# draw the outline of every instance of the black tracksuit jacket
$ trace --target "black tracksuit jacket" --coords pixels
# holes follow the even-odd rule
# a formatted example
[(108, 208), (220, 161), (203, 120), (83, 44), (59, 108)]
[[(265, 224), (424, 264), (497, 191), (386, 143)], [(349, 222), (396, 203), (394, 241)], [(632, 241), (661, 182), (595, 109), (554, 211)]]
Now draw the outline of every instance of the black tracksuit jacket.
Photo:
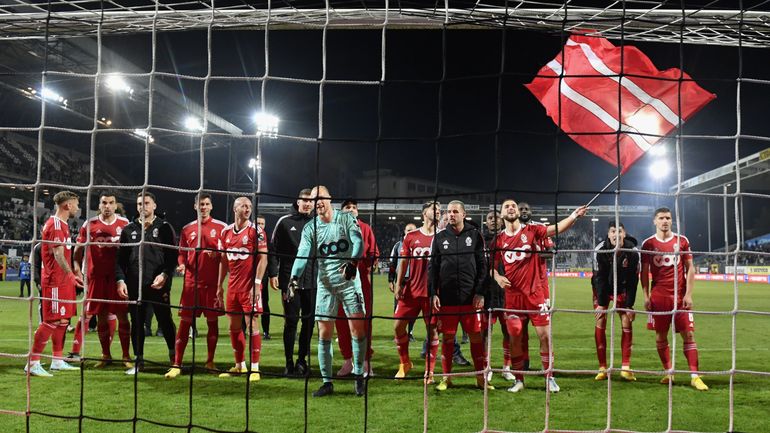
[[(296, 208), (289, 214), (282, 217), (277, 222), (271, 238), (272, 248), (270, 252), (268, 264), (268, 273), (270, 277), (278, 277), (281, 291), (286, 291), (291, 277), (291, 271), (297, 252), (304, 226), (312, 220), (312, 216), (299, 213)], [(301, 289), (313, 289), (316, 287), (317, 267), (311, 258), (299, 283)]]
[(433, 241), (428, 271), (428, 289), (431, 296), (438, 295), (442, 306), (471, 305), (475, 295), (484, 296), (484, 283), (488, 269), (486, 263), (483, 238), (478, 228), (466, 221), (461, 232), (457, 233), (450, 227), (437, 233)]
[(166, 272), (167, 278), (162, 291), (170, 291), (173, 278), (177, 264), (178, 252), (176, 246), (175, 232), (172, 226), (162, 218), (156, 216), (155, 220), (145, 231), (145, 241), (169, 245), (171, 247), (164, 247), (153, 245), (143, 245), (143, 269), (141, 285), (139, 279), (139, 256), (140, 246), (126, 246), (122, 244), (135, 243), (141, 241), (142, 223), (136, 219), (123, 228), (120, 238), (120, 246), (118, 250), (116, 262), (116, 279), (125, 281), (127, 286), (130, 300), (137, 298), (139, 288), (146, 289), (151, 285), (155, 277)]
[[(608, 238), (595, 247), (595, 260), (596, 266), (591, 281), (599, 305), (605, 307), (609, 305), (610, 296), (613, 294), (614, 274), (617, 273), (617, 293), (626, 295), (625, 305), (615, 305), (621, 308), (632, 308), (635, 301), (639, 277), (639, 271), (640, 255), (638, 251), (619, 251), (616, 266), (613, 270), (614, 261), (612, 252), (614, 248)], [(635, 249), (637, 242), (634, 238), (627, 236), (622, 247), (626, 249)]]

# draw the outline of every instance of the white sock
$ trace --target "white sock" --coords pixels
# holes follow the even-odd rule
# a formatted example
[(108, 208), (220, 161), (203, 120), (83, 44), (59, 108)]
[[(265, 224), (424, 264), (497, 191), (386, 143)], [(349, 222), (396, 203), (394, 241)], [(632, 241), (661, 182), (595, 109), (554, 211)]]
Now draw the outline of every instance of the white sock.
[(251, 370), (254, 371), (259, 371), (259, 363), (257, 362), (255, 363), (251, 363)]
[(699, 377), (699, 375), (695, 373), (691, 373), (691, 379), (693, 379)]

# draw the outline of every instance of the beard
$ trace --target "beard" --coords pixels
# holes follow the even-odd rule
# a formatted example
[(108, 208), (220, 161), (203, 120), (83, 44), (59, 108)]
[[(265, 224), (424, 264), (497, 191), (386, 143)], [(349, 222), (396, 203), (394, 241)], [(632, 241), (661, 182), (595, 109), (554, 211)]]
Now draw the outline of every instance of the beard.
[(518, 219), (523, 223), (527, 223), (528, 222), (531, 220), (531, 215), (527, 214), (521, 214)]

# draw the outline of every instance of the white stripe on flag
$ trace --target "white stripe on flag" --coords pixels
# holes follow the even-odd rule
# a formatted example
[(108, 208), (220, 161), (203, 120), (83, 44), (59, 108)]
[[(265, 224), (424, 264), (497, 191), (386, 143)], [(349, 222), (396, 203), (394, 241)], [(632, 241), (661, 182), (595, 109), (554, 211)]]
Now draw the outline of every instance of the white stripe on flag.
[[(651, 106), (667, 121), (673, 126), (678, 127), (680, 119), (678, 115), (673, 111), (662, 101), (653, 97), (641, 88), (628, 77), (624, 77), (619, 83), (625, 88), (640, 101)], [(568, 40), (566, 45), (578, 45), (584, 53), (590, 64), (596, 71), (618, 83), (619, 78), (617, 73), (609, 68), (596, 54), (589, 45), (582, 43), (578, 44), (572, 40)]]
[[(621, 123), (614, 117), (594, 102), (573, 89), (566, 83), (566, 79), (561, 79), (561, 93), (566, 97), (593, 114), (609, 127), (615, 130), (619, 129), (623, 132), (630, 133), (628, 135), (640, 149), (644, 152), (648, 151), (652, 146), (647, 142), (644, 137), (638, 134), (639, 131), (632, 127)], [(562, 76), (562, 65), (555, 60), (552, 60), (546, 65), (558, 75)]]

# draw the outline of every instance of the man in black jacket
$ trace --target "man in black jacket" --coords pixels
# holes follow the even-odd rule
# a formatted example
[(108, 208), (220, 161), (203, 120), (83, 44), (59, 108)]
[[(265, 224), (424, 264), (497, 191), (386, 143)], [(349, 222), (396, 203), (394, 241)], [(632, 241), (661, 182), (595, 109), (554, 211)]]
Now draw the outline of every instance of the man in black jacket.
[[(592, 284), (596, 323), (595, 328), (595, 343), (600, 370), (594, 380), (606, 380), (608, 375), (606, 371), (607, 366), (606, 357), (606, 311), (610, 301), (614, 299), (616, 308), (633, 309), (639, 277), (640, 256), (636, 247), (637, 241), (633, 237), (627, 236), (623, 224), (616, 227), (615, 221), (610, 221), (607, 238), (598, 244), (595, 248), (595, 269), (591, 280)], [(635, 381), (634, 373), (630, 371), (630, 363), (632, 343), (632, 324), (634, 317), (634, 311), (619, 311), (622, 327), (621, 347), (622, 353), (622, 364), (621, 377), (628, 381)], [(620, 248), (633, 251), (614, 250), (618, 244)], [(614, 290), (615, 277), (617, 280), (617, 291)]]
[[(299, 289), (294, 294), (288, 288), (291, 277), (291, 271), (297, 252), (303, 228), (307, 222), (311, 220), (311, 214), (314, 207), (310, 189), (300, 190), (293, 212), (279, 219), (272, 234), (268, 268), (271, 287), (281, 290), (285, 319), (283, 338), (286, 365), (284, 374), (303, 376), (309, 373), (306, 359), (310, 351), (310, 344), (314, 327), (316, 277), (317, 273), (314, 263), (307, 267), (299, 283)], [(300, 333), (297, 360), (295, 365), (293, 358), (298, 321), (302, 321)]]
[[(428, 271), (428, 287), (434, 315), (431, 319), (433, 324), (442, 335), (442, 369), (445, 374), (451, 373), (455, 338), (458, 322), (462, 323), (463, 328), (469, 336), (474, 368), (477, 372), (484, 369), (486, 359), (481, 331), (481, 310), (484, 306), (484, 284), (487, 274), (487, 269), (483, 239), (479, 229), (465, 220), (466, 214), (463, 201), (454, 200), (448, 203), (446, 214), (448, 224), (445, 230), (438, 232), (434, 237), (431, 249), (431, 258)], [(452, 383), (445, 375), (435, 389), (445, 391)], [(487, 387), (485, 375), (479, 374), (477, 378), (477, 387), (482, 388)]]
[[(135, 366), (125, 372), (132, 376), (143, 367), (143, 351), (145, 336), (143, 327), (148, 304), (151, 304), (167, 345), (170, 362), (174, 362), (174, 346), (176, 333), (169, 306), (171, 285), (177, 262), (177, 254), (174, 228), (154, 213), (157, 207), (155, 195), (150, 192), (142, 192), (137, 197), (137, 209), (139, 217), (124, 227), (120, 237), (120, 245), (116, 261), (116, 274), (118, 293), (123, 299), (138, 300), (141, 292), (141, 302), (137, 304), (130, 304), (129, 309), (132, 325), (132, 343), (136, 360)], [(166, 248), (158, 245), (142, 245), (141, 249), (143, 256), (140, 264), (140, 245), (126, 245), (142, 241), (170, 245)]]

